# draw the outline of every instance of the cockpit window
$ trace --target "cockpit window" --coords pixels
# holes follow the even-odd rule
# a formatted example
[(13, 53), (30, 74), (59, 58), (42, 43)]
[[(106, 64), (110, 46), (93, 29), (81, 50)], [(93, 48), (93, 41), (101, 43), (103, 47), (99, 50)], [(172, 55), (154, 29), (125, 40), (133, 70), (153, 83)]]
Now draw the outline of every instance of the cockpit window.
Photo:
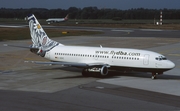
[(160, 61), (163, 60), (167, 60), (167, 58), (163, 56), (158, 56), (160, 57), (156, 57), (155, 59)]
[(167, 58), (165, 57), (161, 58), (164, 60), (167, 60)]

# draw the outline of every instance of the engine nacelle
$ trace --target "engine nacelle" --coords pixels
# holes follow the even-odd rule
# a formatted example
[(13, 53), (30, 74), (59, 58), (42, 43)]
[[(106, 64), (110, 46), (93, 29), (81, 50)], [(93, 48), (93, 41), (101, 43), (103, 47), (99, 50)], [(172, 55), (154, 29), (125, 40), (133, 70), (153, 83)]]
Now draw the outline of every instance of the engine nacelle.
[(106, 65), (101, 66), (91, 67), (90, 67), (86, 69), (84, 69), (82, 73), (83, 75), (83, 76), (87, 73), (85, 72), (89, 73), (87, 72), (93, 72), (97, 74), (97, 72), (99, 76), (104, 76), (108, 75), (108, 68), (110, 68)]
[(108, 73), (108, 67), (104, 65), (104, 67), (103, 65), (100, 71), (100, 73), (102, 76), (106, 76)]

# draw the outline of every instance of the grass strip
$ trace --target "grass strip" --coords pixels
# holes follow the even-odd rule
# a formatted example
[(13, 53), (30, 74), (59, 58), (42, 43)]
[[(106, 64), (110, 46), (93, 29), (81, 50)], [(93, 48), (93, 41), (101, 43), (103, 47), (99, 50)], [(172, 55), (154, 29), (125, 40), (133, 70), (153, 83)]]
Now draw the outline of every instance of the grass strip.
[[(30, 33), (29, 28), (0, 28), (0, 41), (7, 40), (19, 40), (30, 39), (31, 37), (30, 38)], [(90, 35), (99, 34), (103, 32), (92, 31), (76, 30), (68, 30), (52, 29), (45, 29), (46, 32), (50, 38), (53, 37), (57, 37), (72, 36)], [(61, 33), (63, 32), (68, 32), (66, 33)]]

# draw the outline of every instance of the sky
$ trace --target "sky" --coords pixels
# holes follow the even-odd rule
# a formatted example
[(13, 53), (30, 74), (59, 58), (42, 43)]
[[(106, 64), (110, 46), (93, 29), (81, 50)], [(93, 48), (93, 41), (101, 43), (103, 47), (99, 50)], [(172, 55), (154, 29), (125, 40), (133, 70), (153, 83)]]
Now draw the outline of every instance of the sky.
[(0, 8), (40, 8), (55, 9), (59, 8), (63, 9), (67, 9), (70, 7), (85, 8), (83, 7), (95, 6), (100, 9), (103, 8), (114, 8), (124, 10), (134, 8), (140, 8), (157, 9), (161, 9), (165, 8), (170, 9), (180, 9), (180, 0), (0, 0)]

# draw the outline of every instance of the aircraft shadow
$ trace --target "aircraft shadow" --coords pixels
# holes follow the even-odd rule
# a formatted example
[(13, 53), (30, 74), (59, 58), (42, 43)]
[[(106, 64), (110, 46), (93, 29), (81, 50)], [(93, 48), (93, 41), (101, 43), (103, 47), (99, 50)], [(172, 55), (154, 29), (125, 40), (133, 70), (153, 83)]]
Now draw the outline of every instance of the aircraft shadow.
[[(151, 73), (143, 72), (135, 72), (125, 73), (116, 71), (112, 72), (116, 75), (123, 76), (134, 77), (147, 78), (151, 78), (152, 74), (151, 76)], [(159, 75), (155, 76), (157, 77), (157, 79), (172, 80), (180, 80), (180, 76), (173, 75), (169, 75), (161, 74), (163, 75)]]
[[(109, 75), (104, 77), (96, 76), (96, 74), (90, 75), (89, 77), (100, 78), (100, 79), (115, 78), (120, 78), (120, 76), (133, 77), (147, 78), (151, 78), (152, 74), (151, 76), (151, 73), (143, 72), (128, 72), (124, 73), (123, 71), (109, 71)], [(60, 70), (72, 72), (77, 72), (80, 74), (78, 75), (64, 77), (54, 78), (52, 79), (65, 79), (80, 78), (89, 78), (87, 77), (85, 77), (81, 75), (82, 70), (81, 68), (69, 67), (52, 67), (50, 68), (42, 68), (42, 70)], [(161, 74), (163, 75), (157, 75), (157, 79), (172, 80), (180, 80), (180, 76), (172, 75), (167, 75)]]

